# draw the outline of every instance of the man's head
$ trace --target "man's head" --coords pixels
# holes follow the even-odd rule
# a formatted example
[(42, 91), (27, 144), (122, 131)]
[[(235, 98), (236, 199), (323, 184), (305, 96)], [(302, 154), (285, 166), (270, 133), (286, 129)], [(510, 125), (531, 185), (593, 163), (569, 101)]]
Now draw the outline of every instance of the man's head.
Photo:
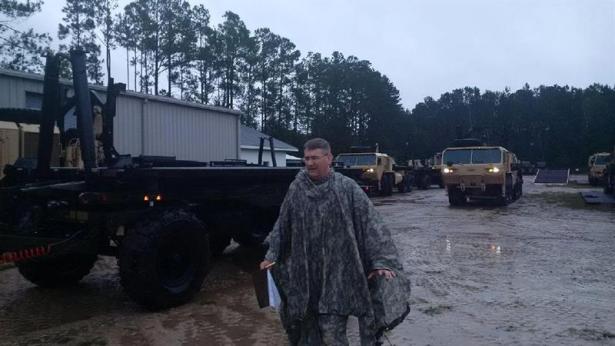
[(329, 175), (331, 163), (333, 159), (330, 146), (328, 142), (321, 138), (314, 138), (307, 141), (304, 145), (304, 161), (306, 169), (310, 178), (314, 180), (320, 180)]

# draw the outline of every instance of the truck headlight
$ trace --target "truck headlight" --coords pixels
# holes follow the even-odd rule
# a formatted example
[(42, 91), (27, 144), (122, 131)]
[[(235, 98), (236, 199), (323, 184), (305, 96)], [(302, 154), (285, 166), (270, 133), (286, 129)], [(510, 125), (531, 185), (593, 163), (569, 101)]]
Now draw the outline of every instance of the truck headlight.
[(373, 168), (369, 168), (364, 172), (369, 173), (374, 173), (375, 170)]
[(498, 167), (491, 167), (493, 168), (489, 168), (488, 171), (488, 172), (493, 173), (498, 173), (500, 171)]
[(443, 170), (444, 173), (448, 174), (453, 172), (453, 169), (447, 167), (446, 166)]

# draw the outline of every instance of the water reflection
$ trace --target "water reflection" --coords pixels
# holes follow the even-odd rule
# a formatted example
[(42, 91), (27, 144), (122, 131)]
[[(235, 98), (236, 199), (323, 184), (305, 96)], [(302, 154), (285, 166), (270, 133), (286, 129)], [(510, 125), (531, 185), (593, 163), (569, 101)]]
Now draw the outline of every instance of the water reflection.
[[(472, 245), (473, 247), (480, 248), (486, 248), (487, 252), (488, 252), (495, 255), (501, 255), (503, 251), (503, 248), (501, 244), (489, 242), (490, 243), (488, 243), (484, 245), (467, 243), (466, 244), (460, 243), (454, 245)], [(445, 239), (445, 253), (449, 255), (452, 253), (453, 241), (447, 237)]]

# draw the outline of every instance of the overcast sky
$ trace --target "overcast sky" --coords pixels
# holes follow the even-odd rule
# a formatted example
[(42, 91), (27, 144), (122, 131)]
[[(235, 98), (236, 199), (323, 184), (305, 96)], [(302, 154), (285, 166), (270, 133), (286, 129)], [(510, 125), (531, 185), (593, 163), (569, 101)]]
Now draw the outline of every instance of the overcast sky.
[[(422, 1), (408, 0), (219, 0), (205, 1), (189, 0), (193, 4), (203, 3), (210, 11), (213, 25), (220, 23), (224, 12), (229, 10), (238, 14), (252, 33), (256, 28), (267, 27), (277, 34), (289, 38), (304, 55), (311, 51), (328, 56), (335, 50), (370, 61), (377, 70), (388, 76), (399, 90), (404, 107), (411, 109), (428, 96), (438, 99), (442, 93), (466, 86), (475, 86), (483, 90), (502, 91), (506, 86), (516, 91), (527, 82), (531, 87), (556, 84), (583, 88), (593, 83), (615, 85), (615, 0), (426, 0)], [(52, 34), (57, 41), (57, 25), (62, 17), (63, 0), (46, 0), (42, 13), (21, 24)], [(115, 81), (125, 81), (124, 51), (112, 57)], [(122, 6), (129, 1), (120, 0)]]

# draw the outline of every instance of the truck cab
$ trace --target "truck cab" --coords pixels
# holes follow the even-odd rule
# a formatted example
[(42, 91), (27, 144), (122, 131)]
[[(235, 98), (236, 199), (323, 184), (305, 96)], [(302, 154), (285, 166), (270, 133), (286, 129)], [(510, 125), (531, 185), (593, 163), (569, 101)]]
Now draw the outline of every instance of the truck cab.
[(504, 205), (516, 200), (521, 196), (523, 182), (519, 162), (515, 154), (500, 146), (470, 146), (466, 147), (453, 147), (445, 149), (442, 154), (443, 165), (442, 174), (443, 182), (447, 191), (450, 205), (455, 206), (465, 204), (467, 200), (488, 200)]

